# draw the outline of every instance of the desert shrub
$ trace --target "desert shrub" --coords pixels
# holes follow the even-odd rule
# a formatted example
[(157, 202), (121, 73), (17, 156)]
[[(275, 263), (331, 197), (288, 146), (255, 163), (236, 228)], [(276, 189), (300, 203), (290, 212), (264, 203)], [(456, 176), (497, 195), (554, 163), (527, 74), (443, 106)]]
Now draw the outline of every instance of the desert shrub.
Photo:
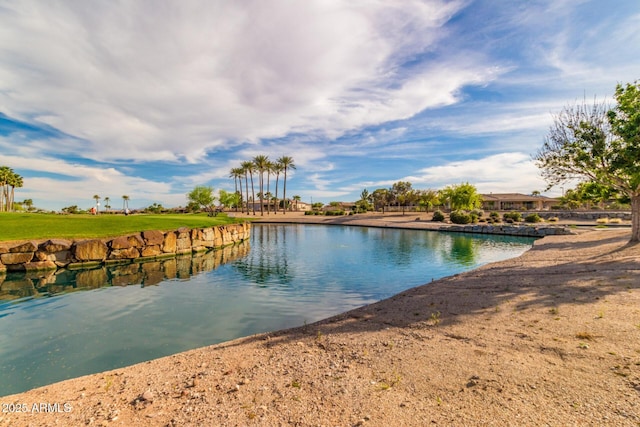
[(498, 212), (494, 211), (492, 211), (489, 215), (490, 218), (495, 221), (499, 221), (500, 219), (500, 214)]
[(614, 224), (618, 224), (622, 223), (622, 219), (620, 218), (614, 218), (610, 219), (609, 223)]
[(537, 223), (542, 221), (542, 218), (536, 213), (531, 213), (525, 217), (525, 222), (530, 223)]
[(472, 215), (463, 211), (458, 210), (450, 213), (450, 221), (456, 224), (468, 224), (472, 222)]
[(551, 222), (558, 222), (559, 220), (559, 218), (557, 217), (552, 217), (548, 218), (548, 221)]
[(503, 218), (505, 222), (510, 222), (507, 220), (511, 219), (512, 220), (510, 223), (523, 221), (522, 220), (522, 214), (519, 212), (515, 211), (511, 211), (503, 214)]
[(605, 224), (609, 223), (609, 219), (606, 217), (602, 217), (604, 218), (598, 218), (596, 221), (597, 224)]
[(477, 219), (478, 218), (482, 218), (484, 214), (484, 211), (480, 209), (475, 209), (470, 212), (471, 215), (475, 215)]
[(445, 220), (445, 216), (444, 215), (440, 210), (436, 210), (433, 214), (432, 221), (438, 222), (442, 222)]
[(325, 214), (327, 216), (340, 216), (345, 214), (346, 213), (342, 210), (329, 210), (331, 211), (326, 211)]

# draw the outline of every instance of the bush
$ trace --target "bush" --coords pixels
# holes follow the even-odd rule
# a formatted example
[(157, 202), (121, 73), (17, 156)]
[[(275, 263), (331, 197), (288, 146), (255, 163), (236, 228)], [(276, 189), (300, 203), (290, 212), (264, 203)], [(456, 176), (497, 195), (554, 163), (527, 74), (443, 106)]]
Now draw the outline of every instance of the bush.
[(473, 217), (474, 214), (477, 218), (482, 218), (484, 214), (484, 211), (480, 209), (475, 209), (470, 212), (470, 213)]
[[(503, 220), (510, 223), (523, 221), (522, 220), (522, 216), (520, 212), (514, 211), (510, 211), (512, 212), (504, 213), (503, 216)], [(507, 220), (511, 220), (510, 222)]]
[(432, 221), (438, 222), (442, 222), (445, 220), (445, 216), (444, 215), (440, 210), (436, 210), (433, 214)]
[(327, 216), (340, 216), (345, 214), (346, 213), (342, 210), (329, 210), (331, 211), (326, 211), (325, 214)]
[(557, 217), (552, 217), (548, 218), (548, 221), (551, 222), (558, 222), (559, 220), (559, 218)]
[(456, 224), (468, 224), (472, 222), (472, 215), (467, 213), (463, 211), (458, 210), (450, 213), (450, 217), (451, 221), (452, 222)]
[(542, 221), (542, 219), (537, 213), (533, 213), (528, 215), (525, 217), (525, 222), (530, 223), (537, 223)]
[(500, 219), (500, 214), (496, 211), (492, 211), (489, 216), (492, 220), (497, 221), (501, 220)]

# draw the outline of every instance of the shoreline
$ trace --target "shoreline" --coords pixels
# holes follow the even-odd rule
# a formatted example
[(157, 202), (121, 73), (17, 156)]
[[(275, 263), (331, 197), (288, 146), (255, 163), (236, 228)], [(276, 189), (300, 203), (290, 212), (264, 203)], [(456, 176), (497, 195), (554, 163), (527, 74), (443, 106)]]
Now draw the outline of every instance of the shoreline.
[[(640, 412), (640, 247), (626, 245), (628, 230), (608, 229), (604, 230), (580, 230), (576, 235), (544, 237), (523, 255), (413, 288), (380, 302), (301, 327), (247, 337), (103, 373), (73, 379), (10, 396), (0, 397), (1, 404), (23, 404), (30, 409), (34, 403), (69, 404), (70, 412), (0, 413), (0, 425), (201, 425), (377, 425), (484, 425), (540, 424), (561, 425), (639, 425)], [(427, 221), (384, 220), (408, 228), (423, 228)], [(280, 222), (293, 219), (287, 213)]]

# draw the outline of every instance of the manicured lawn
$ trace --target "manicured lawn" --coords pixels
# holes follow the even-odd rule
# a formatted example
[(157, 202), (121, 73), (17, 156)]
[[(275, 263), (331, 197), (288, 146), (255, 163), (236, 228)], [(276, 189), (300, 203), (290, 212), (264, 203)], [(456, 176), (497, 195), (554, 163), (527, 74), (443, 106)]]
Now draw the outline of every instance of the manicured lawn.
[(116, 236), (147, 230), (173, 230), (183, 226), (191, 228), (205, 227), (240, 222), (224, 214), (220, 214), (214, 217), (209, 217), (205, 214), (178, 214), (156, 215), (138, 214), (126, 216), (122, 215), (66, 215), (46, 214), (0, 213), (0, 241), (57, 238), (96, 238)]

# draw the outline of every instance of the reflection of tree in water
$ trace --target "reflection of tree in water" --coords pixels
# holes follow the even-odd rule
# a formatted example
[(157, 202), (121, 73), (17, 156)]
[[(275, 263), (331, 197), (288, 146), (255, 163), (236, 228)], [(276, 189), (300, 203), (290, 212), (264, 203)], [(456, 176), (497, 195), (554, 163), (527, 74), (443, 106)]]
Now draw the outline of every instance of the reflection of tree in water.
[(451, 243), (443, 248), (442, 252), (444, 258), (448, 261), (456, 264), (469, 266), (475, 264), (478, 254), (480, 246), (480, 241), (469, 236), (457, 235), (450, 236)]
[(198, 274), (216, 269), (223, 264), (245, 256), (249, 251), (250, 245), (248, 240), (235, 245), (216, 250), (145, 262), (128, 262), (124, 264), (81, 270), (63, 270), (33, 273), (14, 273), (4, 276), (0, 276), (0, 301), (16, 300), (20, 298), (53, 295), (76, 290), (86, 290), (109, 286), (121, 286), (136, 285), (149, 286), (156, 285), (165, 280), (180, 279), (187, 279)]
[(415, 262), (415, 257), (423, 258), (425, 253), (431, 253), (434, 249), (442, 247), (442, 241), (447, 239), (442, 234), (437, 232), (416, 230), (378, 229), (376, 230), (370, 229), (365, 231), (375, 233), (373, 237), (375, 244), (371, 245), (373, 253), (372, 261), (378, 264), (387, 264), (399, 266), (410, 265)]
[(255, 244), (253, 248), (246, 257), (236, 260), (233, 264), (234, 268), (247, 280), (261, 287), (266, 287), (270, 284), (290, 285), (293, 279), (292, 271), (290, 271), (286, 249), (286, 242), (289, 233), (297, 234), (299, 228), (293, 227), (285, 227), (274, 225), (255, 225), (252, 228), (252, 239)]

